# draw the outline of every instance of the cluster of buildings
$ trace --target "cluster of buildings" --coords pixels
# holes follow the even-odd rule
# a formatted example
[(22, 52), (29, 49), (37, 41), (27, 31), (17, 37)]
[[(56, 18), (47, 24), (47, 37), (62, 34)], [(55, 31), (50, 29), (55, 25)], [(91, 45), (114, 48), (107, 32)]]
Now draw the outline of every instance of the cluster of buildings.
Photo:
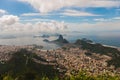
[(11, 55), (23, 48), (24, 50), (24, 48), (30, 50), (34, 47), (32, 46), (16, 46), (12, 45), (14, 46), (2, 45), (0, 47), (0, 62), (3, 63), (6, 61), (7, 61), (13, 56)]
[(94, 75), (99, 74), (108, 73), (112, 75), (114, 75), (111, 73), (119, 73), (114, 69), (116, 68), (112, 65), (108, 67), (107, 61), (111, 59), (112, 58), (106, 55), (102, 55), (94, 53), (90, 53), (90, 55), (86, 55), (86, 54), (88, 51), (80, 49), (81, 48), (70, 48), (66, 50), (65, 50), (61, 48), (54, 50), (47, 50), (37, 49), (39, 48), (34, 49), (34, 46), (0, 46), (0, 62), (3, 63), (3, 61), (7, 61), (13, 56), (11, 55), (23, 48), (33, 52), (31, 53), (33, 53), (37, 54), (38, 58), (39, 56), (43, 61), (33, 58), (34, 60), (35, 61), (39, 63), (48, 65), (52, 65), (61, 72), (66, 72), (66, 75), (70, 75), (72, 71), (73, 73), (74, 71), (74, 74), (78, 72), (80, 71), (78, 70), (87, 70), (85, 71), (91, 75)]
[(87, 52), (86, 50), (83, 50), (79, 48), (71, 48), (68, 50), (64, 50), (60, 48), (61, 49), (51, 50), (47, 51), (49, 50), (36, 50), (36, 54), (41, 57), (47, 61), (48, 61), (48, 64), (56, 63), (54, 65), (56, 66), (57, 64), (57, 69), (61, 70), (59, 71), (61, 72), (65, 70), (66, 70), (66, 74), (68, 75), (72, 72), (76, 73), (80, 70), (86, 70), (86, 72), (87, 72), (91, 75), (101, 74), (108, 73), (112, 75), (114, 74), (112, 73), (117, 73), (117, 71), (116, 71), (114, 66), (113, 65), (109, 66), (108, 67), (107, 61), (112, 59), (110, 58), (112, 57), (110, 57), (106, 55), (102, 55), (94, 53), (90, 53), (92, 54), (89, 56), (84, 53), (88, 53)]

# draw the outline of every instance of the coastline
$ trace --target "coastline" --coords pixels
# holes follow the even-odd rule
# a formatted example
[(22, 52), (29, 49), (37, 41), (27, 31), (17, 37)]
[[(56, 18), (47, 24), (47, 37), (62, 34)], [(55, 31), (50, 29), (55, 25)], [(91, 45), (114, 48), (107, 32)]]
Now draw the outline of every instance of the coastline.
[[(114, 65), (113, 64), (111, 68), (111, 63), (109, 66), (108, 61), (113, 60), (116, 64), (116, 58), (119, 59), (119, 57), (113, 58), (113, 56), (110, 56), (108, 51), (108, 54), (104, 53), (102, 54), (98, 52), (98, 53), (93, 51), (89, 51), (89, 49), (82, 48), (80, 47), (82, 44), (80, 45), (77, 41), (78, 45), (70, 43), (69, 42), (67, 46), (67, 44), (62, 47), (57, 49), (45, 50), (41, 48), (40, 47), (35, 45), (15, 46), (16, 45), (12, 46), (2, 45), (0, 47), (0, 64), (7, 64), (6, 62), (12, 61), (10, 60), (14, 58), (14, 59), (18, 58), (18, 60), (22, 61), (23, 58), (25, 58), (25, 61), (21, 62), (23, 63), (27, 60), (29, 60), (26, 58), (30, 57), (32, 63), (46, 66), (53, 66), (54, 70), (58, 70), (58, 74), (59, 73), (63, 75), (63, 74), (69, 76), (72, 71), (75, 71), (75, 74), (79, 74), (77, 72), (82, 69), (87, 70), (87, 72), (91, 75), (101, 75), (106, 72), (108, 72), (112, 73), (117, 72), (114, 74), (118, 74), (120, 71), (120, 70), (115, 69), (116, 66)], [(111, 47), (111, 46), (100, 44), (102, 45), (94, 44), (96, 43), (92, 44), (99, 47), (94, 47), (94, 50), (100, 50), (100, 52), (108, 50), (109, 51), (108, 47), (107, 50), (106, 48), (103, 46)], [(21, 55), (21, 60), (19, 58), (20, 56), (18, 55)], [(114, 53), (112, 53), (110, 54), (114, 55)], [(15, 55), (17, 56), (13, 57), (15, 53)], [(38, 71), (39, 73), (39, 70), (35, 71), (37, 72)], [(101, 48), (102, 46), (102, 51), (100, 48)], [(31, 66), (27, 66), (27, 68), (29, 67)], [(35, 69), (37, 68), (33, 68), (33, 70)], [(110, 48), (111, 50), (113, 49), (111, 48)], [(103, 50), (103, 49), (106, 49), (106, 50)], [(29, 56), (30, 54), (32, 56)], [(32, 66), (36, 67), (33, 65), (32, 65)], [(45, 68), (44, 68), (45, 70), (47, 69)], [(23, 54), (18, 54), (21, 53)], [(114, 48), (113, 51), (114, 52)], [(118, 61), (117, 63), (119, 63)], [(15, 64), (14, 62), (13, 64)], [(17, 67), (16, 65), (15, 67)]]
[[(62, 48), (65, 45), (61, 46), (59, 44), (53, 43), (52, 44), (56, 44), (57, 46), (56, 48), (46, 48), (46, 46), (43, 45), (32, 44), (32, 45), (0, 45), (0, 46), (8, 46), (9, 47), (9, 46), (14, 46), (14, 47), (28, 47), (29, 46), (30, 47), (31, 46), (31, 47), (40, 46), (41, 47), (41, 50), (46, 50), (47, 51), (47, 50), (56, 50), (56, 49)], [(111, 45), (102, 44), (102, 43), (100, 43), (103, 46), (105, 47), (115, 48), (118, 49), (120, 51), (120, 47), (117, 46), (111, 46)], [(95, 42), (93, 42), (89, 44), (97, 44)], [(74, 44), (74, 43), (68, 43), (68, 44)], [(48, 43), (49, 44), (49, 43)], [(50, 44), (51, 44), (51, 43)], [(59, 47), (58, 46), (59, 46)]]

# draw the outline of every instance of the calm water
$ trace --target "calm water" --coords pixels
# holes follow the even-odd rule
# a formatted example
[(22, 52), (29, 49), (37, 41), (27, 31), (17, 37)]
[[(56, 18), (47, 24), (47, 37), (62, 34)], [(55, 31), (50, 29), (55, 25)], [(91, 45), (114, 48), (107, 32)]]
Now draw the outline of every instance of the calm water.
[(80, 39), (85, 38), (89, 39), (97, 43), (100, 43), (106, 45), (113, 46), (120, 47), (120, 35), (114, 36), (100, 36), (96, 35), (86, 34), (76, 33), (78, 34), (74, 33), (76, 34), (69, 34), (67, 37), (68, 40), (72, 42), (75, 42), (77, 40), (75, 39)]
[[(35, 38), (31, 36), (32, 37), (19, 37), (8, 39), (0, 39), (0, 45), (18, 45), (16, 46), (23, 45), (31, 45), (35, 44), (37, 45), (41, 45), (45, 48), (42, 49), (54, 49), (59, 48), (59, 46), (55, 44), (49, 43), (47, 43), (43, 41), (45, 38), (41, 38), (39, 37)], [(47, 39), (51, 40), (55, 40), (57, 38), (53, 37), (51, 37)]]
[[(0, 45), (33, 45), (31, 44), (41, 45), (45, 47), (42, 49), (55, 49), (61, 47), (57, 45), (52, 43), (47, 43), (43, 41), (45, 38), (43, 38), (39, 37), (35, 38), (32, 36), (27, 37), (29, 36), (25, 37), (15, 37), (9, 38), (11, 37), (7, 38), (0, 38)], [(115, 36), (111, 37), (98, 36), (86, 34), (80, 33), (67, 33), (69, 34), (65, 34), (67, 35), (63, 37), (65, 38), (71, 42), (75, 42), (77, 39), (86, 38), (92, 40), (95, 42), (100, 43), (107, 45), (120, 47), (120, 37), (119, 36), (113, 37)], [(51, 38), (46, 38), (49, 40), (54, 40), (58, 38), (56, 37), (49, 37)]]

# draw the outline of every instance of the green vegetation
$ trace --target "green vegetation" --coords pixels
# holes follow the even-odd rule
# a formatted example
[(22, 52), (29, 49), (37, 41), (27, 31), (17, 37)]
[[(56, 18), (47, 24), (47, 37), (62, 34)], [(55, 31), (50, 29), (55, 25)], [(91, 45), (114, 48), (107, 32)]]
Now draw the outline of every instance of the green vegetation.
[(70, 76), (66, 76), (63, 78), (58, 77), (60, 76), (54, 76), (52, 79), (46, 76), (45, 75), (41, 77), (37, 75), (35, 75), (32, 73), (21, 75), (15, 76), (17, 77), (10, 76), (10, 74), (4, 75), (2, 79), (0, 80), (120, 80), (120, 77), (117, 75), (112, 76), (106, 73), (107, 74), (99, 75), (92, 75), (92, 76), (87, 74), (87, 72), (86, 72), (84, 70), (80, 71), (77, 75), (71, 74)]

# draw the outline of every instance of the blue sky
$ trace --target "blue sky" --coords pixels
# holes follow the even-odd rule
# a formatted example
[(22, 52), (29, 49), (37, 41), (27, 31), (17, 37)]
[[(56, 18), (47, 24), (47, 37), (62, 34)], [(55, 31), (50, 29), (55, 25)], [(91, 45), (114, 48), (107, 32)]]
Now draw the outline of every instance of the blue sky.
[(85, 12), (97, 15), (99, 16), (69, 16), (61, 14), (60, 13), (64, 12), (65, 9), (68, 9), (66, 8), (58, 9), (59, 10), (49, 12), (45, 15), (50, 14), (51, 14), (51, 15), (47, 17), (42, 15), (43, 16), (38, 15), (40, 16), (21, 16), (22, 14), (33, 13), (39, 13), (39, 11), (35, 9), (34, 8), (33, 6), (28, 3), (17, 1), (19, 0), (1, 0), (0, 3), (0, 9), (6, 10), (9, 14), (16, 15), (20, 17), (21, 19), (25, 19), (28, 18), (26, 19), (37, 18), (35, 17), (39, 18), (55, 20), (60, 21), (71, 22), (80, 23), (78, 22), (83, 22), (88, 20), (88, 22), (90, 22), (94, 20), (95, 18), (99, 18), (110, 19), (115, 17), (119, 17), (120, 15), (120, 7), (115, 7), (117, 6), (108, 8), (104, 7), (94, 7), (90, 8), (90, 7), (85, 8), (75, 7), (67, 8), (69, 9), (72, 9), (73, 10)]
[[(109, 23), (113, 23), (115, 27), (116, 26), (118, 27), (116, 28), (110, 27), (108, 28), (112, 28), (109, 30), (118, 30), (120, 29), (119, 27), (118, 29), (119, 24), (115, 25), (115, 24), (120, 22), (120, 1), (118, 0), (90, 0), (69, 0), (0, 0), (0, 15), (1, 19), (5, 18), (7, 17), (4, 15), (12, 15), (12, 19), (13, 21), (9, 21), (7, 19), (7, 25), (12, 23), (8, 23), (10, 22), (15, 22), (23, 24), (33, 23), (34, 24), (37, 22), (48, 22), (48, 25), (50, 21), (63, 22), (67, 24), (71, 23), (70, 24), (70, 25), (75, 26), (77, 25), (79, 30), (79, 26), (85, 26), (85, 28), (87, 24), (91, 26), (100, 25), (109, 26), (104, 24), (107, 22), (110, 25)], [(91, 30), (93, 29), (95, 27), (91, 27), (90, 31)], [(17, 19), (13, 20), (13, 18), (16, 18), (17, 16)], [(0, 29), (4, 29), (2, 26)], [(100, 28), (96, 28), (96, 30), (98, 29)], [(76, 26), (75, 29), (77, 30)], [(89, 29), (88, 27), (87, 30)], [(3, 22), (5, 22), (4, 20)], [(73, 26), (72, 28), (74, 28)], [(10, 16), (7, 16), (8, 17)]]
[(25, 3), (19, 2), (16, 0), (1, 0), (0, 3), (0, 9), (6, 10), (9, 14), (18, 15), (18, 16), (24, 13), (33, 12), (35, 11), (32, 6), (29, 5)]

